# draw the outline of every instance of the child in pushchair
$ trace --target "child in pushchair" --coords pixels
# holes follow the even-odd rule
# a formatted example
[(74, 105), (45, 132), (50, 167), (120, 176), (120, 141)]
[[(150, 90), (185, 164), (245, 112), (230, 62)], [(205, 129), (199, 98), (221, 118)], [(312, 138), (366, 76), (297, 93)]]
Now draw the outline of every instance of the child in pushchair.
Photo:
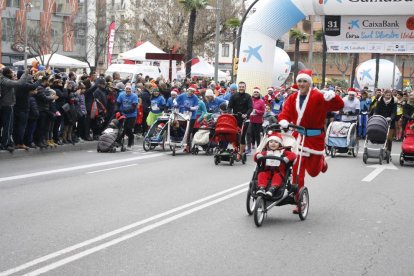
[[(270, 134), (267, 138), (267, 146), (260, 152), (256, 153), (253, 160), (259, 164), (261, 157), (268, 156), (275, 156), (283, 158), (284, 163), (279, 160), (269, 159), (265, 160), (265, 163), (262, 170), (258, 173), (257, 177), (257, 181), (258, 191), (255, 193), (258, 195), (260, 194), (264, 196), (267, 195), (273, 197), (278, 189), (282, 186), (282, 182), (286, 175), (286, 171), (287, 167), (292, 165), (294, 160), (296, 159), (296, 154), (290, 151), (283, 148), (283, 140), (280, 134), (275, 132)], [(266, 192), (266, 189), (269, 185), (270, 183), (270, 187)]]
[(126, 117), (122, 115), (118, 112), (115, 119), (111, 120), (107, 128), (103, 131), (102, 135), (100, 135), (97, 146), (97, 152), (115, 152), (117, 147), (121, 147), (121, 152), (125, 151), (124, 142), (124, 123)]

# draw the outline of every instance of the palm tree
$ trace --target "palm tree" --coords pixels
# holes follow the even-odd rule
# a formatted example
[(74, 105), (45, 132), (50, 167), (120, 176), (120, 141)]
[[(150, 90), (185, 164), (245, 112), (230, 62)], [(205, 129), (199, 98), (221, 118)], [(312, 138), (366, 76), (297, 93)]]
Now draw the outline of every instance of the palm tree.
[[(232, 29), (233, 33), (233, 42), (232, 63), (234, 63), (234, 57), (235, 59), (236, 57), (236, 48), (238, 47), (237, 42), (237, 31), (241, 24), (241, 23), (240, 19), (236, 18), (231, 18), (226, 21), (225, 25)], [(233, 82), (235, 74), (235, 72), (233, 72), (231, 81)], [(234, 68), (234, 64), (233, 64), (232, 68)]]
[(295, 39), (295, 44), (294, 63), (294, 79), (295, 81), (298, 73), (298, 67), (299, 57), (300, 51), (299, 53), (300, 47), (300, 42), (306, 39), (307, 37), (307, 35), (300, 30), (298, 29), (291, 29), (290, 32), (290, 37)]
[(191, 69), (193, 53), (193, 43), (195, 27), (197, 15), (197, 11), (201, 9), (203, 9), (207, 6), (208, 2), (207, 0), (179, 0), (179, 3), (182, 4), (186, 12), (190, 12), (190, 17), (188, 26), (188, 30), (186, 56), (186, 77), (190, 78), (191, 76)]

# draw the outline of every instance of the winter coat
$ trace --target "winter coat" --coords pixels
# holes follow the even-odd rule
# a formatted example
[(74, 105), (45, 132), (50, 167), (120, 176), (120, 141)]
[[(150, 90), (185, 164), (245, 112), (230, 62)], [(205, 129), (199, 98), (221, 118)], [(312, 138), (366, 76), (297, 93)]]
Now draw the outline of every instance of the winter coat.
[(42, 86), (39, 86), (37, 90), (36, 99), (38, 107), (40, 112), (45, 111), (49, 111), (50, 102), (54, 100), (53, 99), (50, 95), (49, 91)]
[(33, 120), (37, 120), (39, 116), (39, 111), (38, 107), (37, 102), (34, 96), (30, 96), (28, 100), (29, 102), (29, 114), (28, 119)]
[(0, 74), (0, 106), (12, 106), (15, 104), (16, 100), (15, 92), (15, 88), (21, 87), (29, 81), (30, 75), (24, 74), (23, 74), (19, 80), (12, 80)]
[(263, 122), (263, 116), (265, 112), (265, 103), (263, 99), (259, 98), (252, 97), (252, 104), (253, 110), (250, 116), (250, 122), (253, 123), (258, 124), (262, 124)]

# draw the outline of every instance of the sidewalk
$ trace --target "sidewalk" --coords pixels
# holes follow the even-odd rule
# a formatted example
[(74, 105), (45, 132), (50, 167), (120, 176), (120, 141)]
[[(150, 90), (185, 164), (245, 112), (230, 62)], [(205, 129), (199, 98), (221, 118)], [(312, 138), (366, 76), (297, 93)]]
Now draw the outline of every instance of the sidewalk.
[(73, 145), (71, 144), (65, 144), (54, 148), (38, 149), (40, 148), (25, 150), (19, 149), (15, 150), (11, 153), (7, 151), (1, 150), (0, 153), (0, 160), (6, 160), (12, 158), (18, 158), (35, 155), (40, 154), (51, 154), (59, 152), (77, 151), (88, 150), (96, 150), (97, 146), (97, 141), (83, 141), (85, 142), (80, 142)]

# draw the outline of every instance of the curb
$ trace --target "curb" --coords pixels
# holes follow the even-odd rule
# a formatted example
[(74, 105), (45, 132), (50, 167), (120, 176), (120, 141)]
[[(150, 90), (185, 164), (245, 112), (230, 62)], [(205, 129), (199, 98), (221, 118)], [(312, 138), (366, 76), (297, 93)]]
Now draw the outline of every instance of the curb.
[(96, 150), (97, 146), (97, 141), (86, 141), (84, 142), (78, 143), (74, 145), (70, 144), (65, 144), (54, 148), (38, 149), (40, 148), (25, 150), (15, 150), (11, 153), (5, 150), (0, 151), (0, 160), (5, 160), (13, 158), (18, 158), (37, 155), (46, 155), (61, 152), (79, 151), (86, 150)]

